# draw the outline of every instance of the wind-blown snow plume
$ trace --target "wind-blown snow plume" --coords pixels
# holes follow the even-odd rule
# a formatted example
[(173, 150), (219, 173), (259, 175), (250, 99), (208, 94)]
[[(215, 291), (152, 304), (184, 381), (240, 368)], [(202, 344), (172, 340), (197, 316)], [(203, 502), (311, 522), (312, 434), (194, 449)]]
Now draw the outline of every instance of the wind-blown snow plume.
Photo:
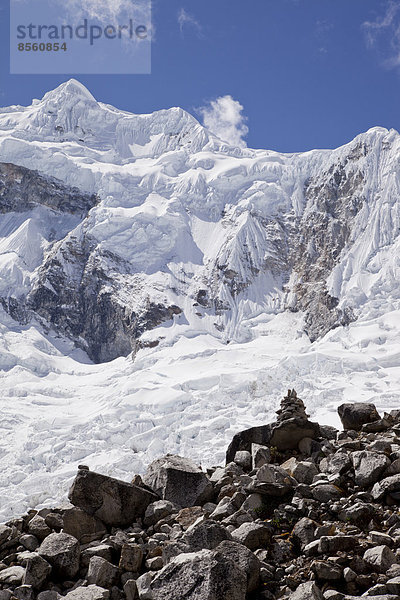
[(204, 126), (222, 140), (234, 146), (243, 147), (248, 146), (243, 138), (248, 134), (248, 128), (245, 123), (247, 119), (242, 113), (244, 107), (238, 101), (233, 99), (231, 95), (226, 95), (210, 102), (209, 106), (202, 107), (199, 111), (202, 116)]

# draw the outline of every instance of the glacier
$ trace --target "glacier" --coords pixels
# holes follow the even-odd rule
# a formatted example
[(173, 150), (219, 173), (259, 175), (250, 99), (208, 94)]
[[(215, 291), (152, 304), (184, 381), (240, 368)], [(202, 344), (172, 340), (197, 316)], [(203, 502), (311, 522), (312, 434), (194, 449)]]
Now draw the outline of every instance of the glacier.
[(400, 137), (397, 131), (376, 127), (337, 149), (288, 154), (230, 146), (205, 129), (194, 117), (177, 107), (146, 115), (133, 115), (97, 101), (79, 81), (70, 80), (27, 107), (15, 106), (0, 109), (0, 376), (2, 380), (0, 510), (2, 519), (63, 499), (65, 484), (82, 461), (101, 472), (129, 480), (155, 458), (166, 452), (180, 453), (208, 465), (222, 463), (227, 444), (237, 430), (271, 420), (283, 391), (293, 386), (304, 399), (313, 418), (337, 425), (335, 409), (343, 401), (372, 400), (380, 411), (399, 407), (399, 330)]

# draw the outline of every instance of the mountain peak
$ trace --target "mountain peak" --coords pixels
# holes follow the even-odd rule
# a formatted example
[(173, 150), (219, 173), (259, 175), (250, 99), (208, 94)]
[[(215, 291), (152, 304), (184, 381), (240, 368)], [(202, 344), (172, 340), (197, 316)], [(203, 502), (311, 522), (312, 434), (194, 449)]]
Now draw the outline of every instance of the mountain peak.
[(92, 103), (96, 103), (96, 100), (86, 87), (82, 83), (72, 78), (71, 79), (63, 83), (53, 90), (46, 93), (43, 97), (42, 101), (46, 102), (48, 101), (63, 102), (67, 99), (74, 99)]

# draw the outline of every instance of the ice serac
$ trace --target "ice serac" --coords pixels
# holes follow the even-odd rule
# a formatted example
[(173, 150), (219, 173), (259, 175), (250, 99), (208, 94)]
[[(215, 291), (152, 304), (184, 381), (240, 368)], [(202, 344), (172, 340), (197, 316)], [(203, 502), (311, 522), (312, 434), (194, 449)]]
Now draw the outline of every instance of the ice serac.
[(398, 299), (400, 212), (398, 166), (400, 138), (397, 132), (375, 127), (339, 149), (290, 154), (231, 147), (201, 126), (195, 118), (178, 107), (138, 116), (97, 101), (83, 85), (72, 79), (26, 107), (15, 106), (0, 110), (0, 162), (0, 196), (5, 213), (0, 241), (0, 283), (5, 307), (18, 321), (33, 318), (73, 340), (94, 362), (105, 362), (163, 342), (163, 328), (176, 325), (180, 331), (207, 333), (225, 342), (243, 342), (252, 339), (251, 322), (260, 316), (292, 311), (303, 315), (303, 328), (313, 342), (337, 327), (349, 325), (377, 301), (383, 310)]

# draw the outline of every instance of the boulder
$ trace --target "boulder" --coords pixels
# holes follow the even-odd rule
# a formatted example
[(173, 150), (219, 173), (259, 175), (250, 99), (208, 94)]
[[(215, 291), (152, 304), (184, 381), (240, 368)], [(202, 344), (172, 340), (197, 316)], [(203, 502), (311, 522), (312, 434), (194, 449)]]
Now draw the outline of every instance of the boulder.
[(38, 554), (48, 562), (53, 568), (55, 575), (65, 580), (75, 577), (79, 569), (80, 549), (78, 540), (74, 537), (65, 533), (52, 533), (44, 540), (38, 550)]
[(247, 451), (239, 451), (235, 453), (234, 462), (241, 467), (246, 471), (250, 471), (252, 468), (252, 457), (251, 452)]
[(295, 525), (291, 533), (291, 538), (295, 545), (301, 548), (303, 548), (310, 543), (315, 539), (315, 532), (317, 525), (314, 521), (306, 517), (302, 517)]
[(151, 503), (146, 509), (144, 517), (144, 523), (147, 527), (155, 524), (162, 519), (174, 513), (179, 512), (179, 507), (172, 503), (167, 500), (158, 500), (158, 501)]
[(150, 464), (143, 479), (144, 483), (151, 487), (162, 498), (182, 507), (188, 507), (196, 505), (201, 505), (212, 499), (213, 491), (213, 486), (206, 474), (190, 460), (176, 455), (167, 455)]
[(295, 591), (290, 594), (288, 600), (324, 600), (324, 598), (321, 591), (314, 582), (311, 581), (306, 583), (300, 584)]
[(351, 458), (355, 473), (355, 483), (362, 487), (367, 487), (375, 483), (390, 464), (390, 460), (386, 455), (376, 452), (367, 451), (363, 450), (364, 451), (356, 451), (351, 453)]
[(345, 403), (338, 407), (338, 413), (342, 423), (344, 430), (351, 430), (360, 431), (363, 425), (367, 423), (371, 423), (380, 419), (380, 415), (378, 413), (374, 404), (359, 402), (357, 403)]
[(110, 596), (108, 590), (102, 588), (95, 585), (89, 585), (86, 587), (78, 587), (72, 591), (71, 591), (63, 598), (66, 600), (107, 600)]
[(176, 600), (185, 598), (185, 600), (246, 600), (247, 584), (247, 576), (237, 563), (223, 553), (218, 551), (203, 550), (199, 552), (181, 555), (175, 558), (156, 575), (150, 585), (153, 600)]
[(228, 530), (221, 524), (212, 520), (205, 520), (190, 527), (183, 536), (183, 541), (188, 547), (190, 552), (195, 552), (204, 549), (209, 549), (211, 550), (215, 548), (222, 542), (226, 540), (232, 540), (232, 537)]
[(247, 593), (251, 593), (256, 590), (259, 584), (261, 563), (260, 562), (253, 552), (243, 545), (233, 541), (222, 541), (217, 547), (217, 551), (237, 564), (242, 571), (247, 575)]
[(32, 554), (30, 558), (27, 559), (26, 564), (26, 569), (22, 583), (25, 585), (29, 585), (38, 590), (42, 587), (44, 583), (50, 574), (52, 570), (51, 565), (43, 558), (38, 554)]
[(51, 528), (46, 524), (45, 519), (38, 515), (36, 515), (28, 522), (28, 533), (36, 537), (39, 541), (43, 541), (48, 535), (52, 533)]
[(88, 583), (104, 588), (110, 588), (117, 583), (119, 576), (118, 568), (103, 558), (96, 556), (90, 559), (87, 578)]
[(138, 600), (139, 598), (137, 586), (136, 581), (132, 579), (129, 579), (125, 584), (123, 588), (126, 598), (126, 600)]
[(377, 547), (370, 548), (364, 553), (363, 558), (366, 563), (375, 571), (379, 573), (385, 573), (392, 565), (396, 563), (396, 557), (392, 551), (387, 545), (375, 546)]
[(119, 564), (119, 569), (130, 572), (137, 573), (140, 571), (143, 561), (144, 554), (142, 549), (140, 545), (136, 544), (125, 544), (122, 546)]
[(374, 500), (380, 500), (387, 494), (400, 492), (400, 473), (386, 478), (376, 483), (373, 487), (371, 491), (372, 496)]
[(253, 469), (257, 469), (264, 465), (264, 464), (268, 464), (271, 460), (271, 456), (270, 449), (266, 446), (261, 445), (256, 443), (251, 443), (252, 467)]
[(105, 525), (97, 518), (77, 507), (74, 507), (69, 509), (64, 510), (62, 514), (63, 522), (63, 532), (76, 537), (81, 544), (86, 544), (102, 538), (107, 532)]
[(232, 533), (233, 540), (242, 544), (251, 550), (254, 550), (265, 547), (271, 539), (271, 529), (262, 523), (248, 522), (249, 523), (244, 523)]
[(7, 568), (0, 571), (0, 584), (10, 584), (17, 585), (22, 583), (23, 578), (25, 574), (25, 569), (20, 566), (12, 566)]
[(80, 469), (69, 492), (69, 500), (76, 506), (91, 515), (96, 517), (109, 526), (126, 526), (134, 522), (136, 518), (143, 516), (148, 505), (159, 499), (157, 495), (145, 488), (109, 477), (84, 469)]

